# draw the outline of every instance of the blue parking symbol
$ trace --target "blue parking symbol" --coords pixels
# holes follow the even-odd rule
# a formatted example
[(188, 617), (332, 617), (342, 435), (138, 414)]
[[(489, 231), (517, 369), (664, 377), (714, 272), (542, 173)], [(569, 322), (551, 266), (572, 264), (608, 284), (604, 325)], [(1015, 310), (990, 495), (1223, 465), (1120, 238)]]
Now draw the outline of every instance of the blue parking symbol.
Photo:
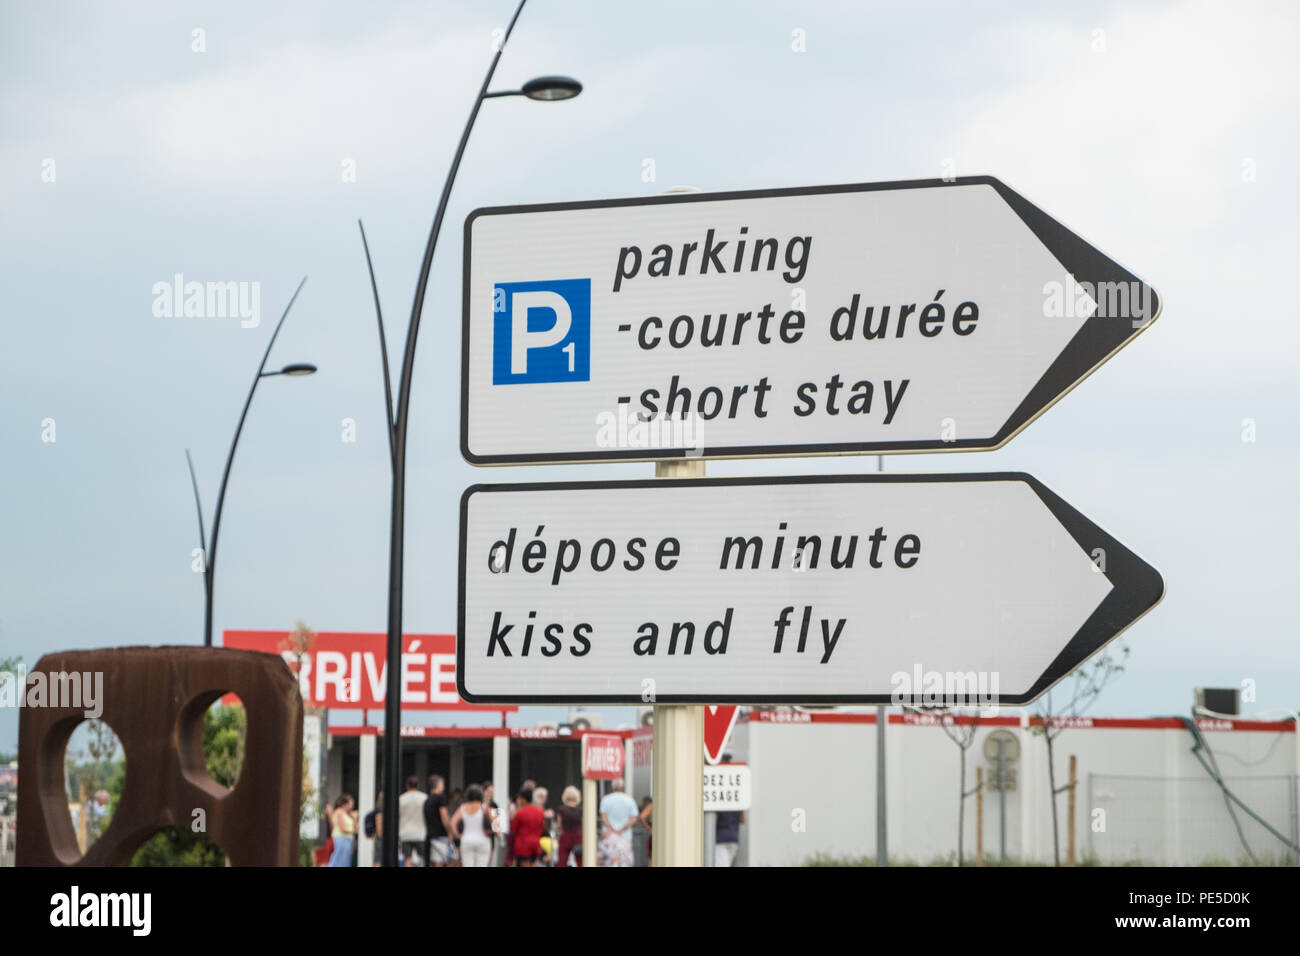
[(493, 310), (493, 385), (590, 381), (591, 281), (585, 278), (547, 281), (499, 283), (494, 286)]

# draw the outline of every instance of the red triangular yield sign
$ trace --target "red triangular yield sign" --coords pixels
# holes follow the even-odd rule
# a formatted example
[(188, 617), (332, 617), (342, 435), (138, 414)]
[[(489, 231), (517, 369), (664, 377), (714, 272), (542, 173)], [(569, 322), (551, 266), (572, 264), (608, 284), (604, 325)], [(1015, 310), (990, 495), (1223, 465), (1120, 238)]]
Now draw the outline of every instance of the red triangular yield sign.
[(718, 764), (722, 757), (724, 749), (738, 715), (738, 705), (706, 706), (704, 712), (704, 753), (706, 762), (711, 765)]

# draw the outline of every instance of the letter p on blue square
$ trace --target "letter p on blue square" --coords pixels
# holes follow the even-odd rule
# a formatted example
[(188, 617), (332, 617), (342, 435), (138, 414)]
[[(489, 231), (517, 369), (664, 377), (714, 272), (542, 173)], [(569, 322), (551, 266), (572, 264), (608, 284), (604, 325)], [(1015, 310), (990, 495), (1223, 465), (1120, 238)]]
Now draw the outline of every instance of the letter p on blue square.
[(493, 346), (493, 385), (541, 383), (580, 382), (590, 381), (591, 280), (586, 278), (531, 282), (501, 283), (494, 285)]

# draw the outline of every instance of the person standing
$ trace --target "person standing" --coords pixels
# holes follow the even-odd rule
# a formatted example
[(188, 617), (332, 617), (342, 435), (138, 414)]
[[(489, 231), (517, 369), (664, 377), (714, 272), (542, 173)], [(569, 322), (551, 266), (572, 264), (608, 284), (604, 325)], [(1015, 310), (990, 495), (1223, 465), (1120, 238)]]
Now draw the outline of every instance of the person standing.
[(520, 867), (537, 867), (541, 854), (541, 838), (544, 826), (544, 813), (534, 802), (533, 788), (525, 786), (516, 797), (516, 810), (511, 823), (511, 835), (514, 865)]
[(549, 792), (545, 787), (537, 786), (534, 790), (533, 803), (543, 811), (543, 831), (541, 839), (541, 856), (538, 865), (550, 866), (554, 856), (555, 844), (555, 811), (547, 807)]
[(404, 865), (416, 867), (423, 866), (425, 860), (423, 856), (427, 832), (424, 814), (424, 807), (427, 797), (419, 788), (419, 780), (414, 774), (406, 779), (406, 790), (399, 798), (398, 830), (399, 851), (406, 861)]
[(331, 834), (333, 841), (333, 851), (327, 865), (331, 867), (350, 867), (352, 863), (357, 823), (354, 801), (350, 794), (343, 793), (335, 800), (331, 814)]
[[(517, 792), (515, 798), (508, 802), (506, 812), (502, 814), (502, 829), (505, 834), (504, 865), (508, 867), (516, 865), (514, 859), (513, 818), (519, 806)], [(526, 779), (519, 790), (527, 789), (531, 791), (537, 787), (533, 779)]]
[(504, 834), (504, 816), (494, 798), (494, 785), (492, 781), (487, 781), (482, 784), (483, 802), (490, 812), (490, 817), (492, 824), (492, 831), (489, 835), (491, 843), (491, 851), (488, 866), (498, 866), (497, 853), (498, 837)]
[(480, 786), (471, 784), (465, 792), (463, 801), (451, 817), (451, 832), (460, 834), (461, 859), (465, 867), (485, 867), (489, 865), (492, 846), (492, 812), (483, 799), (483, 792)]
[(652, 839), (653, 795), (647, 795), (643, 800), (639, 819), (647, 834), (646, 841), (646, 852), (647, 866), (652, 865)]
[(599, 866), (628, 867), (635, 865), (632, 845), (632, 828), (638, 817), (638, 808), (633, 798), (624, 792), (624, 780), (616, 779), (611, 782), (611, 791), (602, 799), (599, 807), (600, 817), (605, 829), (598, 851)]
[(447, 814), (449, 818), (448, 827), (448, 835), (451, 847), (451, 852), (446, 864), (450, 867), (456, 867), (462, 865), (459, 849), (459, 838), (455, 829), (451, 827), (450, 820), (464, 801), (464, 790), (459, 787), (453, 787), (448, 790)]
[(566, 867), (573, 850), (583, 844), (582, 823), (583, 814), (580, 805), (580, 793), (577, 787), (571, 785), (564, 788), (557, 814), (561, 826), (556, 863), (556, 867)]
[(371, 840), (373, 866), (378, 867), (382, 865), (379, 850), (381, 846), (382, 834), (382, 816), (383, 792), (379, 791), (376, 795), (374, 808), (363, 818), (363, 835)]
[(87, 803), (87, 827), (88, 841), (93, 841), (99, 837), (103, 828), (103, 824), (109, 813), (110, 794), (104, 789), (98, 789)]
[(444, 777), (434, 774), (429, 778), (430, 792), (423, 805), (423, 811), (426, 829), (426, 837), (425, 844), (427, 865), (435, 867), (444, 867), (453, 857), (454, 852), (450, 834), (450, 823)]
[(744, 811), (720, 811), (716, 813), (714, 867), (732, 867), (738, 854), (740, 825), (744, 822)]

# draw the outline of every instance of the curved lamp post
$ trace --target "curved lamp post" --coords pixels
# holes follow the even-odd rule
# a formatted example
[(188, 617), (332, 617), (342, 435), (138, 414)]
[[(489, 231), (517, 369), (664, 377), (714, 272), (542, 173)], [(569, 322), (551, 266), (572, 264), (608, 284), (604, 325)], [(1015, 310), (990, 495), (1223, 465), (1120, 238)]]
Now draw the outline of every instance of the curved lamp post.
[[(454, 181), (478, 112), (486, 99), (520, 95), (538, 101), (556, 101), (574, 98), (583, 90), (579, 81), (563, 76), (544, 76), (529, 81), (517, 90), (488, 92), (488, 86), (526, 0), (520, 0), (488, 69), (465, 126), (444, 184), (424, 253), (405, 343), (395, 411), (392, 403), (391, 384), (378, 292), (362, 225), (361, 229), (378, 319), (388, 417), (391, 461), (393, 470), (387, 640), (387, 671), (383, 749), (383, 820), (397, 821), (398, 811), (401, 732), (400, 713), (402, 632), (403, 540), (406, 449), (413, 364), (422, 310), (436, 245)], [(397, 826), (385, 825), (382, 837), (382, 864), (387, 867), (398, 866)]]
[(264, 378), (282, 375), (293, 377), (313, 374), (317, 369), (315, 365), (304, 363), (293, 363), (273, 371), (265, 371), (266, 363), (277, 336), (306, 280), (305, 276), (296, 289), (273, 332), (249, 391), (240, 416), (226, 461), (216, 503), (210, 544), (205, 538), (202, 507), (190, 451), (186, 450), (199, 524), (200, 540), (204, 555), (205, 620), (204, 627), (204, 646), (212, 647), (213, 592), (217, 544), (225, 494), (237, 444), (258, 383)]

